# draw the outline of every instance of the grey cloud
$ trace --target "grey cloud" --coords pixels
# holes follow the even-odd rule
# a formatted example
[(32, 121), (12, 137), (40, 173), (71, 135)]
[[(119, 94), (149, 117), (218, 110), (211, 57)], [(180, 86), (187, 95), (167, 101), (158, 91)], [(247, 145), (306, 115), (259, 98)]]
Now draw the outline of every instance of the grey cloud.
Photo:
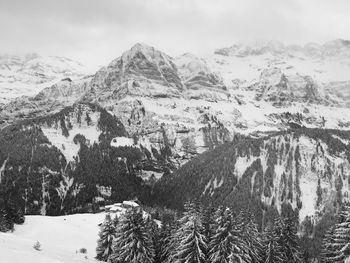
[(229, 45), (236, 41), (248, 41), (256, 39), (272, 39), (290, 43), (301, 43), (311, 41), (323, 41), (338, 37), (350, 38), (348, 30), (350, 26), (350, 21), (347, 17), (350, 6), (349, 0), (341, 0), (208, 0), (59, 0), (0, 0), (0, 30), (3, 36), (0, 42), (0, 53), (4, 51), (17, 52), (35, 51), (40, 53), (64, 55), (82, 60), (86, 63), (106, 63), (136, 42), (145, 42), (155, 46), (173, 55), (188, 51), (197, 53), (208, 52), (213, 49)]

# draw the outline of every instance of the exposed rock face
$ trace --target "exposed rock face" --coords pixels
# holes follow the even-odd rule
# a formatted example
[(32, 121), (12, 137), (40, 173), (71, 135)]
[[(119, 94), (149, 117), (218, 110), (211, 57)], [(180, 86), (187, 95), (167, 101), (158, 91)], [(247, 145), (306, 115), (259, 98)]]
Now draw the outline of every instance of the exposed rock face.
[(62, 79), (61, 81), (51, 86), (44, 89), (35, 96), (34, 100), (38, 101), (40, 100), (63, 101), (69, 101), (74, 103), (77, 99), (81, 98), (82, 94), (86, 92), (89, 86), (90, 80), (91, 82), (91, 77), (88, 76), (78, 80), (73, 81), (69, 78)]
[(328, 98), (337, 101), (344, 101), (347, 107), (350, 107), (350, 81), (334, 81), (327, 84), (325, 92), (327, 97)]
[(91, 79), (90, 77), (85, 77), (85, 78), (74, 81), (67, 79), (62, 80), (50, 87), (44, 89), (34, 97), (23, 96), (4, 105), (0, 110), (0, 118), (7, 121), (8, 123), (12, 123), (20, 119), (26, 119), (40, 116), (44, 116), (51, 113), (57, 112), (67, 106), (70, 106), (78, 100), (79, 100), (86, 90)]
[(175, 58), (175, 63), (178, 69), (181, 78), (183, 82), (187, 89), (187, 93), (186, 96), (190, 99), (199, 99), (203, 98), (214, 101), (221, 100), (227, 100), (230, 94), (229, 93), (221, 78), (210, 70), (205, 61), (205, 60), (198, 58), (193, 55), (187, 53), (179, 57)]
[(276, 54), (276, 55), (284, 53), (287, 49), (282, 43), (275, 41), (264, 41), (260, 42), (256, 41), (258, 42), (254, 42), (246, 44), (238, 43), (228, 48), (224, 48), (218, 49), (214, 53), (226, 56), (234, 56), (243, 57), (252, 55), (256, 56), (268, 53)]

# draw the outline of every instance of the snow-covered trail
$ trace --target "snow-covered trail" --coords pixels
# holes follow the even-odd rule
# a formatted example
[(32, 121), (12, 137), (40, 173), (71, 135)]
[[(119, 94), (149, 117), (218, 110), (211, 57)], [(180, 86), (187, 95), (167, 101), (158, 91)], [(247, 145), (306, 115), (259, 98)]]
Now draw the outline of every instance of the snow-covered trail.
[[(66, 216), (51, 217), (47, 216), (26, 216), (26, 222), (22, 225), (16, 225), (14, 233), (0, 233), (0, 263), (55, 263), (98, 262), (94, 258), (99, 229), (98, 224), (104, 221), (105, 213), (97, 214), (78, 214)], [(41, 251), (34, 250), (33, 246), (36, 241), (41, 242)], [(81, 248), (88, 249), (86, 254), (78, 253)]]

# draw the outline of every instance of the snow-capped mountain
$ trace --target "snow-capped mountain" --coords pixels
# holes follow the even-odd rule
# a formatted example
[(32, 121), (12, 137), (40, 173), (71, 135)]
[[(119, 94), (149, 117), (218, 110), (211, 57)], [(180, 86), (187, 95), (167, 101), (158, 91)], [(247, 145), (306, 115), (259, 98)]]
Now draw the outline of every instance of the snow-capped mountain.
[(278, 67), (285, 75), (299, 75), (311, 77), (318, 85), (321, 92), (325, 93), (325, 96), (335, 97), (348, 103), (347, 95), (343, 96), (341, 87), (348, 85), (350, 65), (349, 63), (350, 49), (349, 41), (340, 39), (328, 42), (322, 45), (318, 44), (310, 43), (303, 46), (295, 45), (287, 45), (277, 42), (266, 42), (238, 43), (228, 48), (216, 49), (215, 54), (207, 57), (208, 62), (214, 72), (221, 72), (226, 85), (232, 85), (232, 81), (243, 83), (247, 82), (250, 84), (258, 79), (264, 69)]
[[(313, 183), (318, 177), (314, 173), (312, 151), (326, 151), (328, 157), (320, 157), (328, 166), (321, 168), (339, 174), (339, 160), (347, 154), (347, 138), (340, 136), (345, 155), (341, 152), (327, 152), (333, 141), (320, 141), (331, 129), (347, 130), (350, 126), (349, 94), (344, 92), (350, 80), (346, 73), (350, 66), (346, 61), (348, 46), (347, 41), (335, 41), (324, 45), (288, 46), (272, 43), (249, 46), (239, 45), (217, 51), (203, 59), (187, 53), (175, 58), (145, 44), (137, 44), (91, 76), (76, 79), (66, 78), (40, 91), (37, 95), (18, 98), (0, 107), (0, 139), (5, 147), (0, 148), (0, 164), (2, 177), (7, 178), (15, 171), (26, 171), (24, 178), (31, 180), (37, 177), (43, 179), (32, 188), (27, 180), (22, 182), (26, 195), (23, 199), (28, 213), (57, 214), (79, 210), (83, 204), (93, 203), (100, 198), (117, 201), (120, 193), (123, 198), (131, 198), (133, 194), (145, 196), (145, 188), (140, 178), (159, 178), (176, 170), (195, 157), (206, 151), (231, 141), (238, 133), (253, 137), (257, 143), (266, 142), (251, 149), (249, 145), (241, 144), (244, 160), (269, 159), (272, 154), (278, 153), (271, 166), (269, 175), (274, 187), (281, 176), (277, 163), (300, 167), (301, 160), (294, 158), (299, 147), (305, 150), (303, 157), (304, 172), (299, 179), (310, 178)], [(314, 129), (321, 138), (305, 137), (296, 139), (287, 132), (290, 128), (304, 130)], [(282, 199), (275, 194), (275, 203), (287, 201), (295, 208), (300, 206), (296, 197), (303, 199), (302, 194), (293, 190), (294, 199)], [(277, 147), (272, 139), (265, 139), (267, 134), (276, 133), (286, 141)], [(295, 170), (286, 169), (285, 173), (294, 183), (297, 177)], [(261, 201), (266, 205), (272, 205), (272, 196), (261, 195)], [(251, 163), (241, 161), (241, 174), (250, 169)], [(220, 178), (211, 178), (210, 186), (218, 187), (222, 184)], [(203, 187), (194, 187), (195, 194), (208, 196)], [(234, 172), (235, 161), (226, 156), (225, 160), (232, 166), (228, 171)], [(239, 181), (242, 176), (228, 176), (222, 180)], [(27, 145), (24, 152), (16, 142), (16, 138), (22, 138), (22, 145)], [(258, 156), (253, 152), (258, 148), (260, 153), (271, 148), (275, 149)], [(260, 179), (264, 180), (268, 177), (264, 169)], [(278, 187), (269, 189), (276, 192), (283, 188)], [(123, 184), (131, 186), (124, 190)], [(267, 187), (261, 185), (258, 191)], [(117, 175), (111, 179), (111, 173)], [(334, 182), (333, 177), (327, 181)], [(294, 163), (288, 162), (291, 157)]]
[(339, 39), (331, 41), (322, 44), (308, 43), (303, 46), (299, 45), (284, 45), (283, 43), (276, 41), (258, 41), (247, 43), (237, 43), (232, 46), (228, 48), (217, 49), (214, 53), (221, 54), (227, 56), (237, 56), (239, 57), (256, 56), (269, 53), (270, 54), (285, 56), (294, 56), (298, 51), (300, 55), (301, 54), (310, 58), (321, 59), (328, 58), (333, 59), (339, 59), (344, 60), (350, 57), (350, 41), (346, 40)]
[(11, 98), (15, 98), (23, 95), (28, 96), (32, 96), (38, 93), (42, 89), (54, 84), (61, 79), (68, 78), (74, 79), (79, 78), (87, 74), (88, 70), (85, 66), (78, 62), (67, 58), (55, 56), (43, 56), (33, 53), (22, 56), (8, 55), (0, 55), (0, 103), (7, 103)]

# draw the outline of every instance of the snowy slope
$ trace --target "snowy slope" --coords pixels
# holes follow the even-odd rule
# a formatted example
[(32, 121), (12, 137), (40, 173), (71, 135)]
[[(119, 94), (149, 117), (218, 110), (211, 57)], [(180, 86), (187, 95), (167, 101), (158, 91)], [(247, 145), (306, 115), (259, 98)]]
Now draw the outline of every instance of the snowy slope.
[[(1, 263), (20, 263), (24, 262), (31, 263), (66, 263), (89, 262), (98, 262), (94, 259), (99, 229), (98, 224), (104, 221), (105, 213), (97, 214), (78, 214), (66, 216), (51, 217), (45, 216), (26, 216), (26, 222), (22, 225), (16, 225), (14, 233), (0, 233), (0, 259)], [(37, 241), (41, 242), (41, 251), (38, 251), (33, 248), (33, 244)], [(80, 248), (87, 248), (87, 254), (79, 253)]]

